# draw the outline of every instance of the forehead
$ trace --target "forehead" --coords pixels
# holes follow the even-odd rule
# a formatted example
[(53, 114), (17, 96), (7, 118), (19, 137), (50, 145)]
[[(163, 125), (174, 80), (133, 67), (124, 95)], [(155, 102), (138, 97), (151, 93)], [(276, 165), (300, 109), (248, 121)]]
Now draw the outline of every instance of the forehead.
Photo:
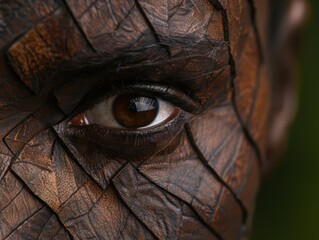
[(199, 38), (204, 35), (208, 35), (213, 39), (219, 38), (220, 31), (214, 31), (208, 32), (209, 29), (221, 30), (221, 22), (217, 20), (217, 24), (212, 22), (218, 18), (221, 20), (221, 16), (215, 16), (213, 6), (206, 0), (191, 1), (193, 0), (151, 1), (139, 0), (141, 1), (125, 0), (97, 1), (80, 1), (68, 0), (67, 3), (70, 10), (75, 19), (86, 38), (96, 51), (106, 53), (112, 52), (119, 49), (137, 47), (142, 44), (151, 44), (156, 41), (169, 46), (169, 38), (190, 36)]
[[(138, 52), (141, 56), (137, 60), (160, 59), (159, 55), (165, 55), (166, 58), (172, 58), (181, 54), (189, 55), (190, 51), (196, 52), (199, 48), (195, 48), (202, 39), (206, 39), (205, 44), (209, 43), (219, 45), (222, 41), (230, 44), (235, 61), (240, 54), (250, 30), (250, 8), (246, 0), (221, 1), (199, 0), (111, 0), (68, 0), (64, 1), (56, 0), (35, 0), (15, 2), (6, 0), (0, 11), (2, 25), (0, 37), (0, 48), (5, 50), (12, 67), (22, 81), (34, 92), (39, 93), (44, 85), (48, 84), (58, 68), (65, 62), (87, 62), (94, 59), (98, 62), (100, 58), (109, 58), (121, 56), (136, 56)], [(212, 56), (216, 59), (222, 57), (223, 61), (228, 60), (224, 56)], [(143, 51), (147, 49), (151, 49), (146, 56)], [(201, 52), (206, 51), (202, 46)]]
[(39, 92), (41, 88), (41, 79), (50, 78), (50, 72), (54, 72), (63, 62), (70, 61), (76, 58), (86, 61), (90, 57), (108, 57), (122, 55), (128, 52), (137, 52), (155, 46), (165, 48), (170, 56), (175, 55), (184, 50), (183, 45), (175, 42), (188, 42), (193, 43), (200, 40), (204, 36), (212, 42), (220, 42), (224, 38), (222, 15), (221, 11), (217, 11), (209, 0), (189, 0), (155, 1), (111, 0), (77, 1), (73, 0), (59, 1), (50, 0), (44, 1), (22, 1), (18, 5), (14, 2), (7, 1), (1, 11), (3, 26), (0, 41), (0, 45), (4, 46), (9, 45), (7, 53), (11, 65), (24, 83), (34, 91)]
[[(246, 0), (235, 0), (231, 1), (215, 0), (122, 0), (82, 0), (78, 1), (72, 0), (35, 0), (31, 1), (1, 1), (0, 18), (0, 47), (11, 43), (13, 39), (17, 39), (33, 29), (46, 28), (55, 39), (62, 39), (66, 42), (74, 41), (74, 35), (78, 35), (96, 52), (107, 54), (129, 48), (135, 48), (158, 42), (169, 47), (171, 38), (180, 37), (200, 38), (205, 35), (215, 41), (225, 40), (225, 35), (228, 30), (224, 27), (229, 24), (230, 37), (234, 39), (247, 31), (248, 22), (251, 8)], [(256, 7), (265, 9), (266, 1), (262, 4), (258, 0)], [(227, 20), (223, 15), (227, 11)]]
[(2, 19), (2, 34), (1, 39), (3, 44), (15, 34), (21, 35), (34, 28), (39, 29), (43, 23), (55, 38), (65, 38), (66, 29), (69, 35), (80, 34), (95, 51), (102, 53), (108, 53), (125, 48), (133, 48), (143, 44), (151, 43), (155, 40), (159, 41), (164, 44), (169, 44), (169, 37), (183, 37), (187, 36), (201, 38), (204, 34), (215, 40), (222, 38), (222, 21), (220, 11), (215, 11), (211, 3), (207, 0), (200, 0), (194, 1), (190, 0), (154, 1), (115, 0), (103, 1), (105, 0), (84, 1), (66, 0), (66, 2), (49, 0), (45, 1), (35, 0), (21, 3), (18, 8), (15, 3), (17, 1), (4, 3), (0, 11)]

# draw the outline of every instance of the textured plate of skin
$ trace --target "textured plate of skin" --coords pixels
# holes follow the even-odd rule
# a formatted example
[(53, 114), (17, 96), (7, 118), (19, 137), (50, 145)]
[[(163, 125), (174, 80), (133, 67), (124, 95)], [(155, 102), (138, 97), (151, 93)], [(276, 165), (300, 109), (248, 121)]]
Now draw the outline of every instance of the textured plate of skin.
[[(11, 1), (0, 1), (0, 173), (0, 239), (242, 239), (248, 232), (252, 216), (254, 200), (265, 159), (266, 136), (270, 109), (270, 84), (265, 63), (267, 0), (263, 6), (257, 1), (237, 0), (54, 0)], [(178, 109), (178, 113), (161, 124), (146, 129), (114, 129), (104, 125), (69, 126), (69, 121), (98, 103), (123, 92), (163, 99)]]

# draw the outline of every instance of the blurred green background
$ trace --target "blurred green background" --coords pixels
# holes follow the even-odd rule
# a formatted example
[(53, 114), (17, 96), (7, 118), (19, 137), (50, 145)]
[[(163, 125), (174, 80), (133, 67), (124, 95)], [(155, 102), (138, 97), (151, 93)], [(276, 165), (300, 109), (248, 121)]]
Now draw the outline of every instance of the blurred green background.
[(310, 17), (305, 28), (300, 59), (300, 73), (299, 112), (293, 125), (290, 132), (287, 152), (283, 160), (275, 171), (270, 175), (264, 178), (258, 197), (251, 240), (281, 240), (285, 239), (294, 240), (306, 240), (319, 239), (319, 105), (319, 0), (309, 1), (310, 9)]

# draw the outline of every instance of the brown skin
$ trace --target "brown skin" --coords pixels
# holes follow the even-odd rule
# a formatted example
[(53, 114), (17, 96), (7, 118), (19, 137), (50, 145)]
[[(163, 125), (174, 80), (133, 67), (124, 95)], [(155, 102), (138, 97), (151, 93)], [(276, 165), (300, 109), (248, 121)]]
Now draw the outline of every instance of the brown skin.
[[(262, 171), (268, 163), (265, 156), (269, 144), (268, 131), (275, 118), (271, 111), (274, 97), (271, 93), (271, 83), (267, 40), (267, 1), (254, 1), (182, 0), (119, 0), (102, 1), (74, 0), (57, 1), (52, 0), (18, 1), (7, 0), (0, 2), (0, 137), (0, 210), (0, 239), (240, 239), (246, 236), (250, 225), (255, 197)], [(180, 110), (167, 122), (154, 128), (143, 130), (115, 130), (100, 125), (70, 126), (68, 122), (75, 117), (76, 121), (81, 114), (105, 96), (120, 92), (124, 89), (137, 94), (148, 94), (171, 102)]]

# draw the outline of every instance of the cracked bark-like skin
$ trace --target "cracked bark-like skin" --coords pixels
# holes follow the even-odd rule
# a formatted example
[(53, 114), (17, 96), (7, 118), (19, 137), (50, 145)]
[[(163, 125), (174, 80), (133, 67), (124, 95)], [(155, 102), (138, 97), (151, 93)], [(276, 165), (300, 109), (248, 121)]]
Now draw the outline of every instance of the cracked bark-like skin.
[[(266, 37), (267, 1), (235, 0), (5, 0), (0, 3), (0, 239), (223, 239), (240, 239), (246, 237), (251, 219), (255, 196), (263, 166), (270, 105), (270, 85), (265, 62)], [(119, 140), (108, 140), (108, 146), (97, 145), (89, 139), (78, 138), (68, 132), (67, 123), (72, 114), (87, 94), (102, 83), (130, 77), (132, 72), (144, 74), (150, 83), (159, 83), (158, 75), (168, 76), (166, 84), (180, 85), (190, 96), (198, 101), (198, 111), (180, 125), (176, 132), (165, 139), (156, 138), (156, 144), (143, 153), (144, 147), (134, 149), (134, 143), (128, 141), (123, 145), (129, 149), (129, 154), (117, 157), (107, 153)], [(93, 79), (83, 74), (73, 78), (72, 73), (83, 72), (93, 62), (97, 68), (105, 67), (104, 63), (110, 63), (109, 69)]]

